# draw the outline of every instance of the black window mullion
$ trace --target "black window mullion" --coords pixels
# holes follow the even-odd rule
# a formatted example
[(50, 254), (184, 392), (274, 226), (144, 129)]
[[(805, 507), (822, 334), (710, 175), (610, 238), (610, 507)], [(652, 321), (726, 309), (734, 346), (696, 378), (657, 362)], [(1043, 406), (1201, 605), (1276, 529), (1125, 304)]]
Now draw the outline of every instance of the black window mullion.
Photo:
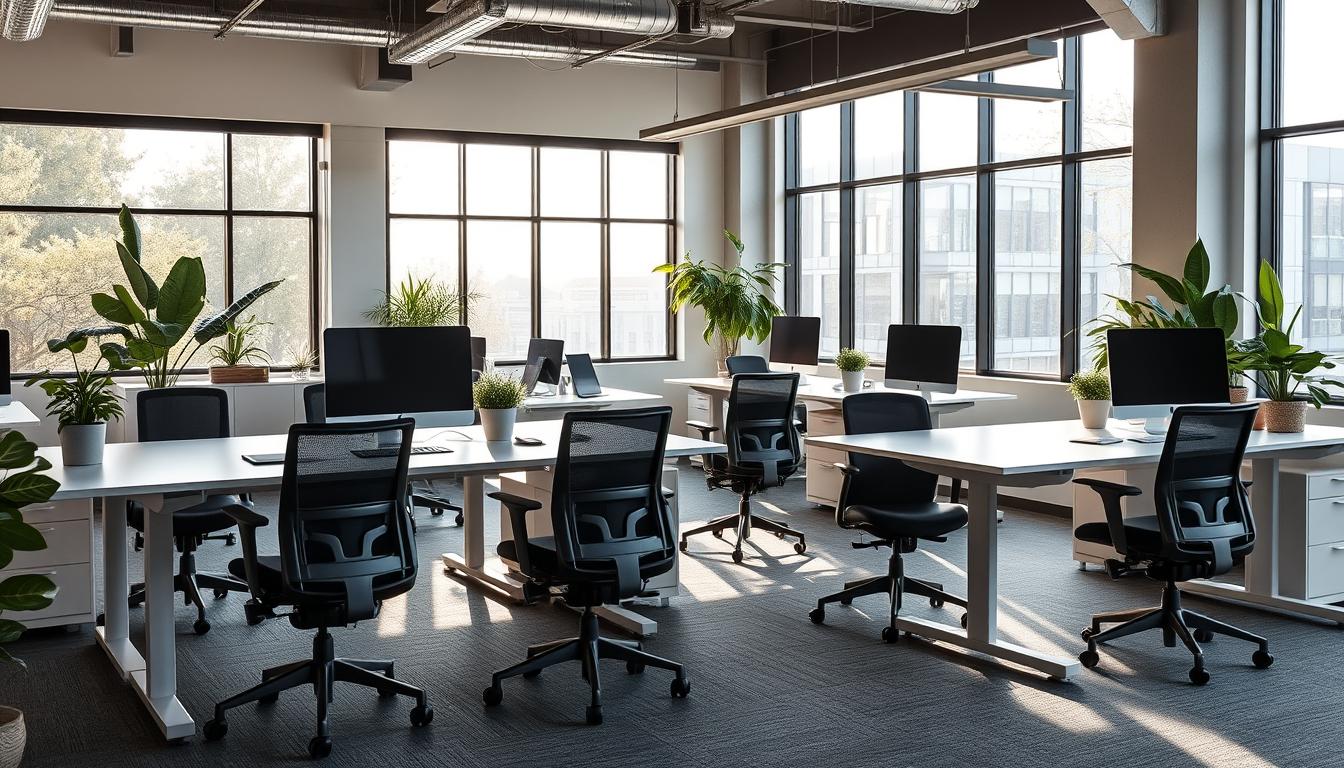
[(463, 321), (470, 325), (469, 284), (468, 286), (469, 263), (467, 231), (468, 225), (465, 215), (467, 209), (466, 192), (467, 156), (465, 143), (457, 143), (459, 175), (457, 180), (458, 190), (458, 213), (462, 216), (458, 225), (458, 267), (459, 303), (462, 308)]
[(798, 315), (800, 306), (801, 257), (797, 235), (799, 226), (799, 196), (791, 191), (798, 186), (799, 116), (797, 112), (784, 117), (784, 184), (786, 191), (784, 206), (785, 225), (784, 229), (785, 283), (785, 311), (791, 315)]
[(542, 338), (541, 297), (541, 257), (540, 188), (539, 172), (540, 168), (540, 148), (531, 147), (531, 214), (533, 218), (531, 225), (532, 238), (531, 265), (532, 278), (531, 283), (531, 331), (534, 338)]
[(231, 133), (224, 133), (224, 157), (223, 161), (224, 171), (225, 221), (224, 242), (224, 303), (226, 307), (232, 303), (234, 293), (233, 284), (234, 240), (233, 166), (233, 137)]
[[(1081, 298), (1081, 230), (1080, 226), (1081, 170), (1079, 162), (1065, 160), (1061, 175), (1061, 229), (1060, 378), (1066, 379), (1079, 368), (1080, 349), (1082, 345), (1080, 308)], [(1063, 129), (1064, 153), (1066, 157), (1081, 150), (1081, 112), (1079, 99), (1075, 98), (1063, 103)], [(1082, 62), (1080, 38), (1066, 38), (1064, 45), (1064, 87), (1081, 95)]]
[(609, 151), (600, 152), (600, 215), (602, 219), (600, 226), (600, 286), (599, 290), (600, 302), (600, 330), (599, 335), (600, 355), (603, 360), (611, 359), (613, 346), (611, 340), (612, 321), (611, 312), (611, 257), (610, 242), (611, 232), (609, 196), (610, 192), (610, 174)]
[[(977, 373), (988, 374), (994, 367), (994, 293), (995, 289), (994, 270), (994, 173), (980, 169), (976, 175), (976, 367)], [(982, 166), (994, 161), (993, 99), (978, 99), (978, 161)], [(990, 73), (983, 73), (978, 77), (983, 83), (991, 80)]]
[[(854, 205), (855, 193), (852, 186), (843, 186), (839, 191), (840, 266), (839, 271), (839, 342), (841, 347), (853, 347), (855, 343), (855, 297), (857, 293), (854, 247)], [(845, 102), (840, 109), (840, 179), (842, 183), (852, 181), (854, 174), (854, 102)]]
[[(902, 193), (901, 206), (903, 221), (901, 250), (903, 283), (902, 320), (903, 324), (916, 324), (919, 320), (919, 273), (918, 246), (920, 233), (919, 202), (920, 181), (906, 181), (901, 184)], [(918, 170), (918, 119), (919, 105), (917, 92), (904, 93), (903, 126), (902, 136), (903, 170), (907, 174)]]

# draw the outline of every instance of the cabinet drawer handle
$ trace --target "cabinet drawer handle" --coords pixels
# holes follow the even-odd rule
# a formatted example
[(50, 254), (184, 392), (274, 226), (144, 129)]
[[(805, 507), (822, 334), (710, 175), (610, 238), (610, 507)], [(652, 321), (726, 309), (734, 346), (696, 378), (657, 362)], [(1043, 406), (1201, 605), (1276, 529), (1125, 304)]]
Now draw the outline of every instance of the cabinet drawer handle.
[(1338, 544), (1330, 546), (1332, 551), (1344, 551), (1344, 544)]
[(1344, 476), (1337, 476), (1331, 477), (1329, 479), (1330, 482), (1344, 482)]
[(45, 527), (47, 528), (34, 529), (41, 533), (50, 533), (55, 531), (57, 529), (54, 527)]

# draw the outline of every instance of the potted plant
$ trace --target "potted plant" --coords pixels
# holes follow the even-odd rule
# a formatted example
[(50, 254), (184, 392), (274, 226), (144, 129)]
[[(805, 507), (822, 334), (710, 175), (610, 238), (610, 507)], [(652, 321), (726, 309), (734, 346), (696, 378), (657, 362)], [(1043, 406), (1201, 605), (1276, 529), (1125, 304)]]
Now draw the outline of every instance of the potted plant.
[[(0, 437), (0, 467), (6, 476), (0, 483), (0, 570), (10, 565), (15, 551), (40, 551), (48, 547), (41, 532), (23, 521), (22, 506), (46, 502), (60, 486), (56, 481), (42, 473), (52, 467), (47, 460), (36, 456), (36, 445), (12, 429)], [(23, 667), (23, 662), (7, 653), (3, 645), (19, 638), (26, 629), (21, 623), (2, 616), (6, 613), (41, 610), (51, 605), (58, 589), (47, 575), (23, 574), (0, 579), (0, 663)], [(26, 729), (23, 713), (14, 707), (0, 706), (0, 768), (17, 768), (22, 758), (26, 741)]]
[(47, 346), (52, 353), (69, 352), (73, 363), (74, 376), (52, 376), (48, 370), (29, 379), (25, 386), (36, 384), (48, 395), (47, 415), (57, 418), (63, 465), (68, 466), (96, 465), (102, 462), (107, 422), (123, 417), (123, 408), (113, 382), (106, 371), (99, 370), (98, 364), (106, 358), (95, 358), (92, 367), (84, 368), (78, 356), (87, 348), (89, 339), (117, 333), (114, 328), (90, 328), (73, 331), (64, 338), (48, 340)]
[(742, 337), (761, 343), (768, 337), (774, 317), (783, 313), (773, 298), (778, 272), (787, 265), (776, 261), (749, 268), (742, 265), (741, 260), (746, 245), (732, 232), (723, 232), (736, 253), (737, 264), (730, 268), (693, 259), (688, 252), (681, 263), (657, 265), (653, 271), (668, 275), (672, 312), (679, 312), (687, 305), (702, 308), (706, 321), (703, 337), (706, 344), (713, 344), (717, 336), (719, 375), (726, 376), (726, 358), (737, 354)]
[[(1263, 331), (1255, 338), (1238, 345), (1244, 356), (1246, 370), (1256, 372), (1268, 401), (1260, 405), (1269, 432), (1293, 433), (1304, 431), (1306, 407), (1309, 403), (1318, 408), (1330, 401), (1331, 395), (1324, 387), (1329, 386), (1344, 387), (1344, 382), (1320, 375), (1316, 371), (1333, 369), (1336, 365), (1326, 353), (1307, 350), (1291, 341), (1291, 335), (1302, 310), (1301, 305), (1288, 322), (1284, 323), (1285, 306), (1281, 285), (1275, 271), (1267, 261), (1261, 261), (1258, 283), (1259, 293), (1255, 304)], [(1306, 389), (1305, 399), (1299, 398), (1301, 389)]]
[(364, 313), (365, 318), (378, 325), (389, 327), (422, 327), (459, 325), (465, 322), (465, 310), (467, 303), (483, 298), (482, 294), (471, 292), (462, 295), (454, 286), (429, 279), (410, 276), (405, 279), (394, 289), (383, 294), (383, 299), (378, 305)]
[(1077, 402), (1080, 419), (1085, 429), (1105, 429), (1111, 409), (1111, 390), (1108, 374), (1101, 370), (1075, 372), (1070, 379), (1067, 389)]
[(289, 350), (291, 374), (296, 381), (309, 381), (312, 371), (318, 366), (318, 352), (308, 345), (304, 344)]
[(858, 392), (862, 390), (864, 381), (864, 373), (870, 362), (870, 356), (859, 350), (851, 348), (842, 348), (835, 358), (835, 364), (841, 373), (843, 391), (848, 392)]
[(263, 348), (256, 343), (256, 338), (261, 328), (270, 324), (255, 320), (255, 315), (244, 319), (229, 320), (221, 343), (211, 347), (212, 363), (209, 370), (211, 384), (264, 383), (269, 381), (269, 357)]
[(486, 440), (491, 442), (511, 440), (517, 416), (517, 410), (526, 397), (526, 389), (520, 380), (494, 372), (485, 372), (473, 385), (473, 400), (480, 413)]

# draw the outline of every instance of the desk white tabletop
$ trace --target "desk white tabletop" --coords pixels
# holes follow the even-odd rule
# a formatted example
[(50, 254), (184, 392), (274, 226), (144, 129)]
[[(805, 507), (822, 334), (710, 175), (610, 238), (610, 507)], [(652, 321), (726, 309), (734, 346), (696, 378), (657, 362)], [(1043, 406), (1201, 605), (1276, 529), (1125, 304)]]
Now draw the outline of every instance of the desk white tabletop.
[[(1156, 464), (1163, 450), (1163, 443), (1139, 443), (1128, 440), (1110, 445), (1075, 444), (1069, 440), (1101, 434), (1100, 430), (1085, 430), (1077, 420), (974, 426), (905, 432), (808, 437), (805, 444), (895, 458), (923, 465), (990, 475), (1013, 475)], [(1299, 450), (1336, 448), (1344, 451), (1344, 428), (1308, 425), (1304, 433), (1293, 434), (1253, 431), (1246, 452), (1248, 457)], [(1120, 421), (1110, 421), (1109, 433), (1120, 438), (1140, 434), (1142, 430)]]
[[(845, 397), (854, 394), (834, 389), (839, 380), (815, 376), (807, 376), (805, 382), (799, 386), (797, 400), (836, 404), (841, 403)], [(1016, 400), (1017, 396), (1013, 394), (962, 389), (955, 393), (932, 393), (931, 407), (969, 404), (983, 402)], [(732, 378), (704, 377), (700, 378), (679, 378), (667, 379), (665, 383), (687, 386), (696, 390), (730, 392), (732, 385)], [(862, 392), (898, 392), (906, 394), (920, 394), (910, 390), (887, 389), (879, 380)]]
[(524, 408), (531, 411), (554, 410), (571, 410), (593, 408), (606, 408), (651, 405), (661, 401), (661, 395), (606, 387), (602, 387), (602, 395), (586, 398), (577, 396), (572, 391), (563, 395), (543, 396), (529, 396), (524, 403)]
[[(283, 464), (253, 465), (241, 459), (242, 454), (283, 453), (287, 444), (285, 434), (215, 439), (137, 443), (115, 443), (105, 446), (104, 462), (98, 466), (62, 467), (59, 448), (44, 448), (37, 451), (55, 466), (47, 473), (61, 483), (54, 500), (198, 490), (241, 490), (279, 485), (283, 471)], [(556, 461), (562, 421), (558, 419), (518, 423), (514, 435), (541, 438), (543, 446), (520, 446), (510, 442), (486, 442), (480, 425), (458, 429), (426, 428), (417, 430), (416, 442), (451, 447), (452, 453), (412, 455), (410, 463), (410, 476), (497, 472), (548, 466)], [(666, 447), (667, 458), (726, 452), (725, 446), (670, 433)]]
[(0, 428), (8, 428), (39, 423), (39, 419), (26, 405), (14, 399), (10, 404), (0, 406)]

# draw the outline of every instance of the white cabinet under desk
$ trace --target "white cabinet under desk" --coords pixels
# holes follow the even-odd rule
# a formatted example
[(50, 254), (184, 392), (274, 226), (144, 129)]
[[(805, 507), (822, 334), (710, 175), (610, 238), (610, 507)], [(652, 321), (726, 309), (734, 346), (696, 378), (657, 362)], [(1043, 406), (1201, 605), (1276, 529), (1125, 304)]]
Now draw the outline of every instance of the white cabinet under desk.
[(1319, 461), (1285, 461), (1280, 464), (1279, 583), (1281, 594), (1299, 599), (1323, 602), (1338, 602), (1344, 600), (1344, 459), (1333, 458)]
[(0, 570), (0, 582), (10, 576), (36, 574), (48, 576), (59, 589), (51, 606), (41, 610), (14, 614), (29, 629), (66, 625), (92, 624), (94, 620), (93, 502), (87, 499), (59, 501), (25, 507), (22, 511), (24, 521), (42, 533), (47, 545), (46, 549), (37, 551), (16, 551), (9, 565)]
[[(321, 379), (296, 380), (289, 374), (273, 374), (270, 382), (213, 385), (205, 378), (182, 379), (176, 386), (187, 387), (215, 387), (223, 390), (228, 394), (231, 433), (234, 437), (284, 433), (291, 424), (306, 421), (303, 400), (303, 391), (308, 385), (321, 383)], [(137, 402), (138, 393), (147, 389), (142, 380), (122, 379), (117, 382), (120, 393), (125, 399), (124, 442), (136, 442), (138, 438)]]

